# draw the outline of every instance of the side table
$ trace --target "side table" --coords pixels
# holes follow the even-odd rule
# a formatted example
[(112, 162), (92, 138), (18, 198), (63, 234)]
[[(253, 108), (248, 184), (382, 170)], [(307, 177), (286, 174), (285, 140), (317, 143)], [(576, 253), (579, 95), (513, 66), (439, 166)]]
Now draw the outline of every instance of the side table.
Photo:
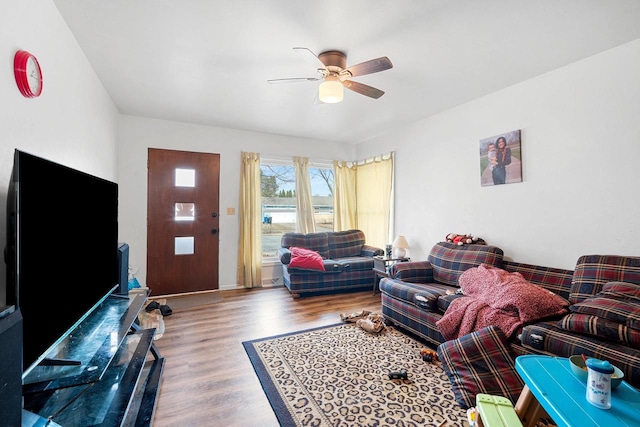
[(382, 256), (376, 256), (372, 258), (374, 263), (373, 270), (374, 274), (373, 289), (373, 296), (377, 293), (378, 289), (378, 285), (380, 278), (385, 277), (389, 278), (389, 267), (398, 262), (407, 262), (411, 259), (407, 257), (397, 258)]
[(523, 355), (516, 358), (516, 370), (525, 382), (525, 386), (515, 406), (515, 410), (525, 426), (534, 425), (539, 415), (545, 411), (559, 427), (637, 426), (639, 422), (640, 406), (640, 392), (624, 381), (611, 393), (611, 400), (612, 406), (609, 410), (600, 409), (590, 404), (586, 399), (586, 383), (575, 375), (571, 369), (569, 359), (560, 357), (529, 355)]

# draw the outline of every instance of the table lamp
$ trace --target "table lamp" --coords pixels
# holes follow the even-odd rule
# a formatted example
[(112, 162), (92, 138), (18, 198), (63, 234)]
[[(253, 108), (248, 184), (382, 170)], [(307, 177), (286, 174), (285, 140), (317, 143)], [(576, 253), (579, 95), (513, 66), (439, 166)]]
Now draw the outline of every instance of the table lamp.
[(393, 242), (394, 252), (394, 256), (397, 258), (404, 258), (406, 254), (406, 249), (410, 247), (404, 235), (398, 235)]

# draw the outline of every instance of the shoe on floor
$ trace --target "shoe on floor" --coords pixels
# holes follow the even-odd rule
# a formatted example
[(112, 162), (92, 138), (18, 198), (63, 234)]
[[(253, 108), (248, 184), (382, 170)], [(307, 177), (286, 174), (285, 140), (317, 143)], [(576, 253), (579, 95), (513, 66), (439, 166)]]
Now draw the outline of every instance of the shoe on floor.
[(148, 312), (150, 312), (161, 307), (159, 303), (155, 301), (152, 301), (146, 306), (145, 310)]
[(167, 305), (161, 305), (159, 306), (161, 314), (164, 316), (168, 316), (172, 314), (172, 309)]

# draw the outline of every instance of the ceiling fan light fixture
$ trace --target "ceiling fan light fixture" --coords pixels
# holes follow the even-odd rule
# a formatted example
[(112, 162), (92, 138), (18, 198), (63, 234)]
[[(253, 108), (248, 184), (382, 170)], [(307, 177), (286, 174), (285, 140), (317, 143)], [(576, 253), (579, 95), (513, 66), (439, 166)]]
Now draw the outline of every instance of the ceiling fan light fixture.
[(337, 103), (343, 101), (343, 86), (336, 76), (327, 76), (323, 82), (319, 86), (319, 98), (321, 102), (326, 103)]

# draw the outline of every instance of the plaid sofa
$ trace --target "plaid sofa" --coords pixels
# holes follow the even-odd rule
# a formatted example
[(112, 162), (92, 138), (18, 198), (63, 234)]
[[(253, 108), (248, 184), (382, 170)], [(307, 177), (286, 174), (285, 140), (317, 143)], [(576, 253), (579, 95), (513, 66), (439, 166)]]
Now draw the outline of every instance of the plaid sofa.
[(436, 347), (445, 342), (436, 325), (453, 299), (465, 296), (456, 293), (458, 277), (467, 269), (485, 263), (513, 272), (519, 272), (530, 282), (545, 288), (567, 299), (571, 305), (569, 313), (558, 318), (524, 326), (521, 331), (508, 339), (511, 354), (515, 356), (525, 354), (542, 354), (566, 357), (576, 354), (605, 359), (619, 367), (625, 374), (625, 380), (635, 387), (640, 389), (640, 257), (612, 255), (587, 255), (579, 257), (574, 271), (534, 265), (504, 260), (502, 249), (483, 245), (456, 246), (442, 241), (433, 247), (427, 261), (396, 264), (391, 268), (390, 278), (383, 278), (380, 282), (383, 315), (389, 322), (409, 331)]
[[(363, 231), (354, 229), (345, 231), (313, 233), (304, 234), (300, 233), (285, 233), (281, 240), (281, 246), (278, 250), (278, 256), (283, 265), (283, 275), (284, 283), (293, 297), (297, 298), (314, 294), (346, 292), (368, 289), (372, 289), (374, 281), (373, 264), (373, 257), (384, 254), (383, 249), (365, 244), (365, 236)], [(323, 259), (324, 271), (312, 270), (288, 267), (291, 257), (290, 247), (298, 247), (312, 250), (318, 252)]]

